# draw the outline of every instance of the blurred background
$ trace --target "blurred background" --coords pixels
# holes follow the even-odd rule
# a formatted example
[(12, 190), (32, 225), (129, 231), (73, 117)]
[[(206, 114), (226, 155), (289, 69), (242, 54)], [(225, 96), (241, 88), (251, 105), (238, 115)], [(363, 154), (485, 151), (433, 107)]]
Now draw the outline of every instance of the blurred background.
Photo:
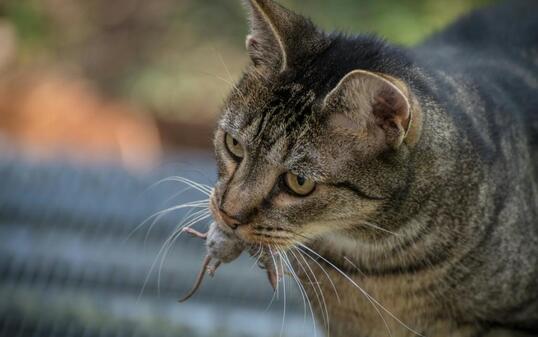
[[(167, 177), (182, 176), (210, 186), (216, 178), (211, 148), (212, 127), (231, 84), (240, 77), (242, 67), (248, 62), (243, 48), (247, 27), (244, 11), (239, 0), (0, 0), (0, 336), (313, 336), (312, 322), (290, 281), (286, 303), (282, 295), (272, 301), (272, 293), (264, 275), (247, 256), (221, 269), (213, 280), (207, 280), (198, 296), (183, 305), (175, 301), (190, 288), (204, 255), (201, 241), (182, 237), (169, 247), (165, 243), (182, 219), (194, 220), (199, 209), (179, 209), (166, 213), (155, 213), (180, 204), (208, 197), (176, 181), (157, 182)], [(322, 28), (358, 32), (375, 32), (398, 44), (412, 45), (468, 10), (487, 4), (491, 0), (301, 0), (281, 0), (283, 4), (313, 18)], [(197, 226), (202, 230), (210, 220), (203, 218)], [(154, 214), (163, 216), (143, 222)]]

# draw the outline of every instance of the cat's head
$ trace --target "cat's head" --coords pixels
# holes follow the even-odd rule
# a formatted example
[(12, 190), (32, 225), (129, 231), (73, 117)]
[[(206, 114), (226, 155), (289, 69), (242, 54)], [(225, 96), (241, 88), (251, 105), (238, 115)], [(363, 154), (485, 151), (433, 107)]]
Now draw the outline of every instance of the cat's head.
[(402, 77), (409, 65), (401, 52), (370, 36), (349, 38), (339, 34), (327, 34), (318, 29), (307, 19), (284, 8), (270, 0), (249, 0), (244, 2), (250, 13), (250, 34), (245, 41), (251, 63), (225, 103), (214, 139), (218, 166), (219, 179), (212, 196), (212, 212), (220, 226), (235, 232), (247, 242), (272, 244), (283, 246), (321, 236), (334, 231), (358, 231), (365, 239), (380, 234), (374, 229), (363, 224), (383, 214), (395, 196), (405, 188), (409, 171), (408, 158), (420, 134), (419, 106), (407, 82)]

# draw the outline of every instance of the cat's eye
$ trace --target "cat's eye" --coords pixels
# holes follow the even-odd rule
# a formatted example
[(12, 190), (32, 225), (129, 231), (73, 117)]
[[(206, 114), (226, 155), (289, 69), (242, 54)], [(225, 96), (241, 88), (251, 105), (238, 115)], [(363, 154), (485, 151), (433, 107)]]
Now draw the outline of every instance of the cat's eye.
[(301, 196), (305, 196), (311, 193), (314, 189), (316, 185), (314, 181), (305, 178), (299, 175), (296, 175), (288, 171), (285, 176), (285, 182), (288, 188), (295, 193)]
[(242, 145), (234, 138), (228, 133), (226, 133), (225, 138), (225, 144), (228, 151), (235, 157), (240, 159), (244, 157), (244, 149)]

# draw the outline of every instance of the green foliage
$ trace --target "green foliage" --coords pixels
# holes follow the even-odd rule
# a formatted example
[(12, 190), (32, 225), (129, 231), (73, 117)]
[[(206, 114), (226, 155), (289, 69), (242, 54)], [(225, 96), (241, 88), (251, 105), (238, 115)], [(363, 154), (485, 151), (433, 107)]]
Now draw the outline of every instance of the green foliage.
[(7, 1), (2, 5), (0, 5), (0, 13), (8, 19), (14, 26), (16, 30), (20, 45), (25, 49), (33, 49), (46, 46), (50, 39), (50, 23), (46, 15), (36, 1), (28, 0), (20, 0), (18, 1)]
[[(366, 32), (375, 32), (388, 39), (397, 43), (410, 44), (418, 42), (433, 31), (441, 28), (458, 16), (473, 9), (493, 2), (493, 0), (377, 0), (334, 0), (330, 1), (322, 0), (281, 0), (280, 3), (311, 18), (317, 23), (328, 30), (340, 30), (351, 33)], [(173, 19), (193, 27), (199, 36), (212, 36), (216, 33), (220, 34), (221, 38), (233, 38), (242, 37), (246, 32), (246, 21), (240, 1), (226, 1), (200, 0), (198, 1), (185, 1)]]
[[(13, 24), (17, 31), (20, 56), (26, 61), (39, 60), (48, 57), (48, 62), (75, 65), (90, 79), (98, 83), (102, 89), (113, 95), (121, 95), (166, 118), (211, 119), (229, 88), (239, 75), (247, 59), (244, 50), (244, 38), (248, 31), (246, 14), (240, 0), (154, 0), (148, 1), (126, 0), (6, 0), (0, 0), (0, 14)], [(374, 32), (392, 42), (407, 45), (416, 44), (433, 32), (441, 29), (457, 17), (475, 8), (496, 1), (490, 0), (278, 0), (284, 5), (311, 18), (325, 30), (338, 30), (348, 33)]]
[(375, 32), (391, 41), (408, 45), (416, 43), (432, 32), (443, 27), (458, 16), (472, 9), (493, 2), (489, 0), (386, 0), (382, 1), (376, 0), (342, 0), (332, 1), (312, 0), (308, 1), (289, 0), (281, 1), (311, 17), (325, 28), (331, 30), (335, 29), (350, 33), (365, 32)]

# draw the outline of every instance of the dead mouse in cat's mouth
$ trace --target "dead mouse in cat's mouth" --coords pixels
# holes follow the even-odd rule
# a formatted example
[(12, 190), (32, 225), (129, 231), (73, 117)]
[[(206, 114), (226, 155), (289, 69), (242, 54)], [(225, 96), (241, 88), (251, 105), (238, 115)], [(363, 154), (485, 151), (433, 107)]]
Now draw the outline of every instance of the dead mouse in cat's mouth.
[(251, 256), (256, 257), (261, 268), (266, 269), (269, 281), (274, 290), (276, 289), (278, 278), (278, 272), (274, 262), (274, 257), (260, 249), (256, 250), (252, 245), (249, 245), (239, 238), (232, 232), (222, 230), (217, 223), (212, 223), (207, 233), (202, 233), (188, 227), (184, 231), (194, 236), (205, 240), (206, 244), (207, 253), (203, 261), (201, 269), (192, 288), (179, 302), (183, 302), (189, 299), (196, 293), (202, 282), (206, 273), (213, 276), (217, 268), (223, 263), (230, 263), (239, 257), (243, 251), (248, 250)]

